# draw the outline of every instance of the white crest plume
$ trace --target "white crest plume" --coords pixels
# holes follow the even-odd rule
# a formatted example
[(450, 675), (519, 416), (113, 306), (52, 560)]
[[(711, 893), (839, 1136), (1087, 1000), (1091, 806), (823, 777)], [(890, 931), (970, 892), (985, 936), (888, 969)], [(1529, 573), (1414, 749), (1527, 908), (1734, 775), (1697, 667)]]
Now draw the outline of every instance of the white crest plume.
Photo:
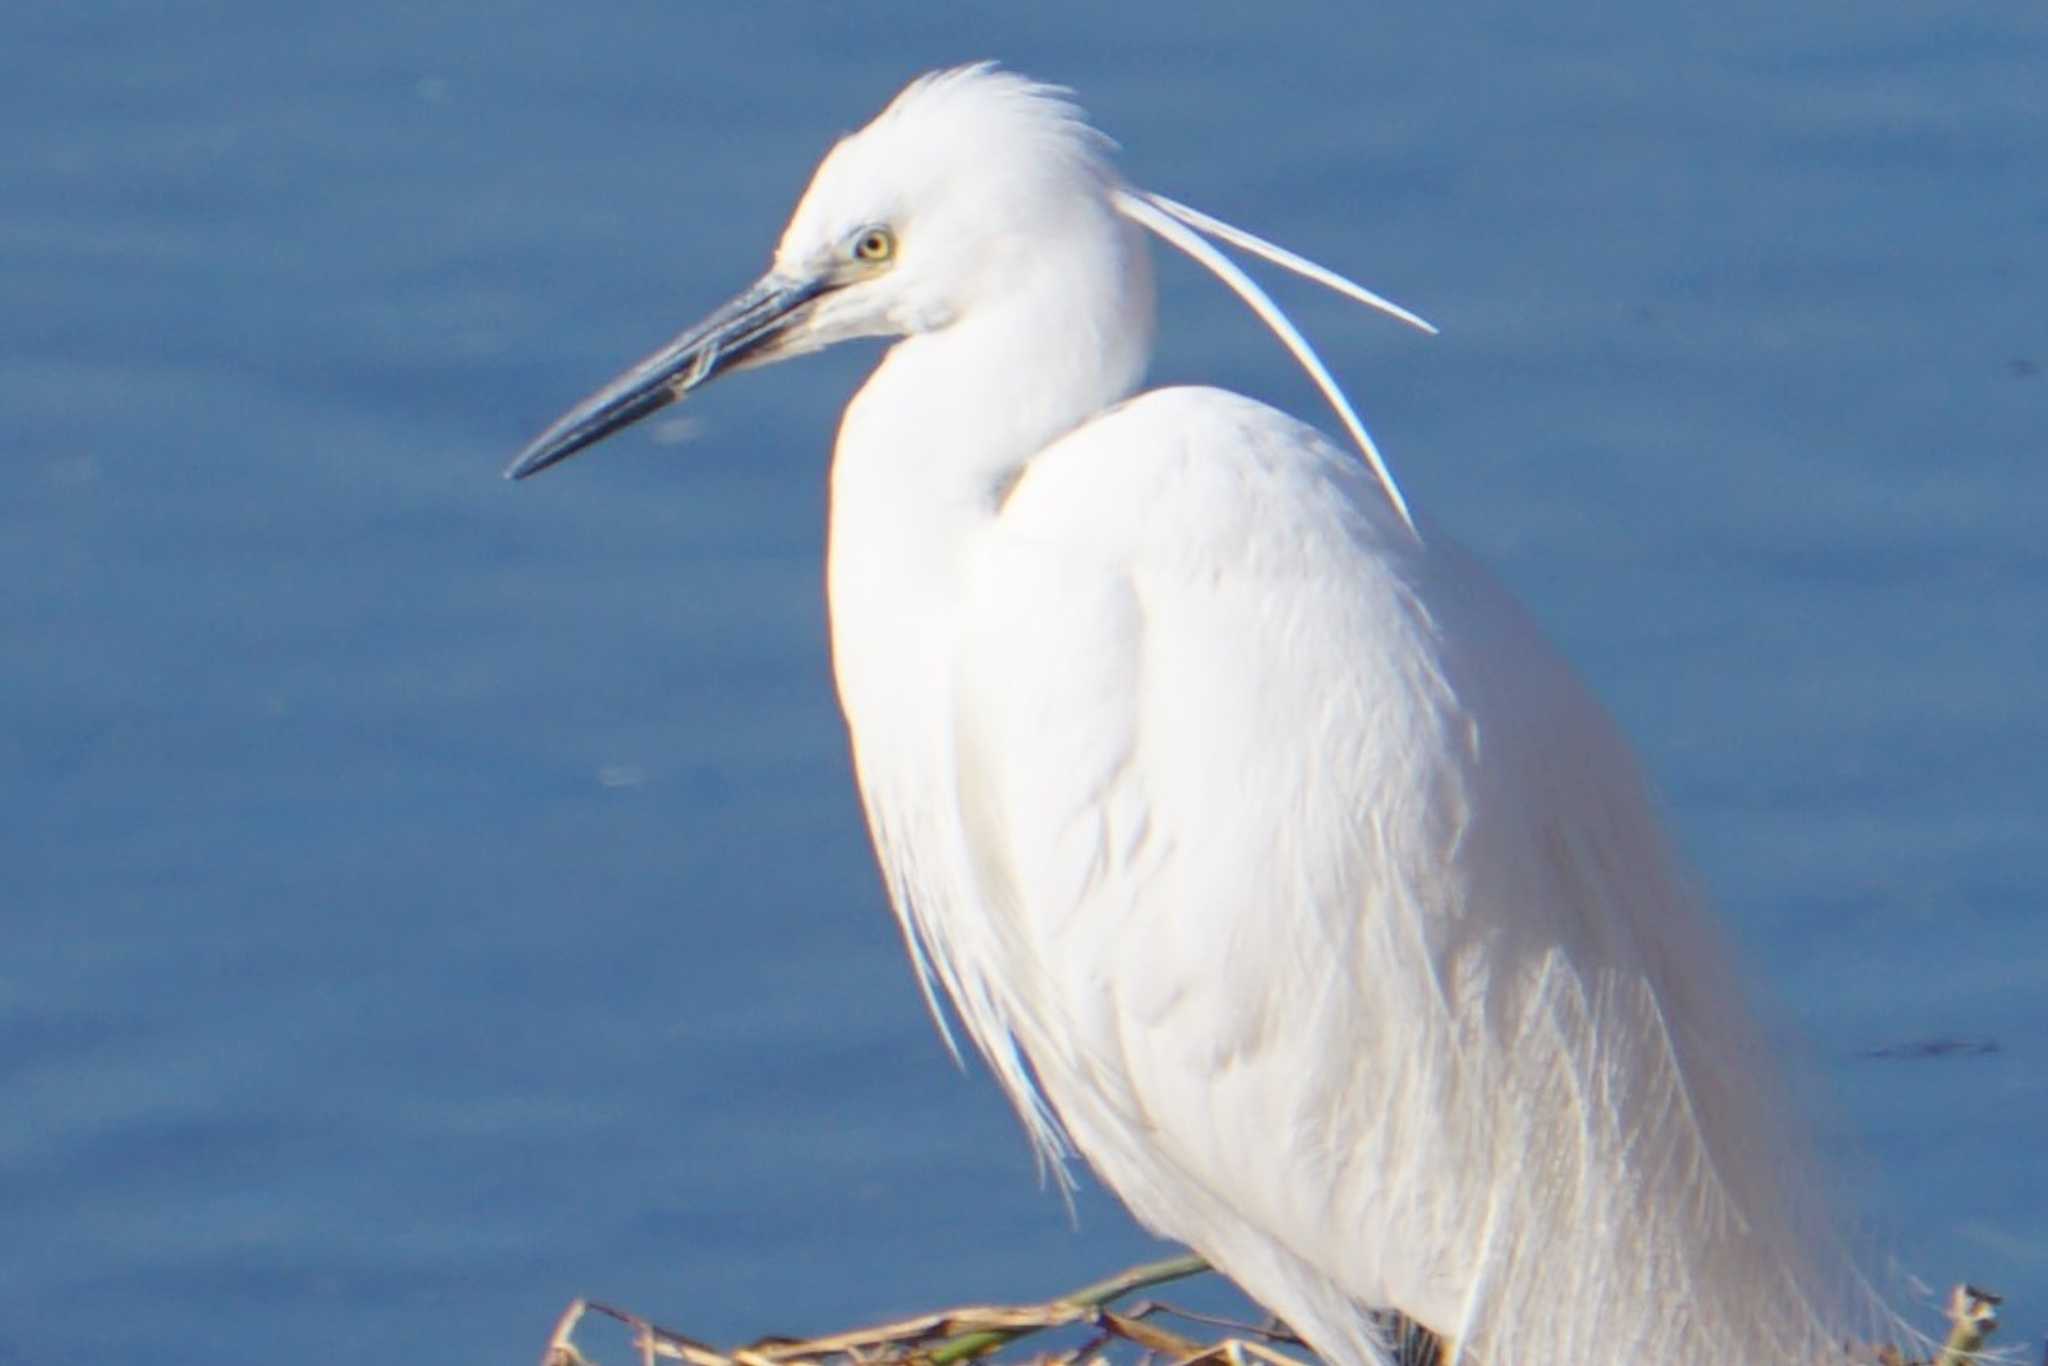
[(1421, 537), (1405, 499), (1386, 462), (1343, 391), (1312, 346), (1270, 296), (1238, 266), (1203, 238), (1207, 234), (1433, 335), (1439, 330), (1419, 315), (1317, 263), (1244, 230), (1163, 195), (1124, 186), (1113, 194), (1118, 211), (1199, 263), (1228, 285), (1283, 343), (1328, 400), (1369, 463), (1390, 502), (1412, 534)]

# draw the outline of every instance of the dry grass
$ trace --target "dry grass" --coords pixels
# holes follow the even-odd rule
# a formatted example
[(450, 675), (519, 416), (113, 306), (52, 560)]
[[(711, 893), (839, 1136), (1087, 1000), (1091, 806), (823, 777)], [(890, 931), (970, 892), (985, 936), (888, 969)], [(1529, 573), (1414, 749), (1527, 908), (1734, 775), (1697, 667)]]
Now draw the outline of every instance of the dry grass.
[[(1192, 1255), (1141, 1265), (1041, 1304), (962, 1307), (809, 1339), (770, 1337), (729, 1349), (718, 1348), (611, 1305), (578, 1299), (563, 1313), (541, 1359), (541, 1366), (596, 1366), (574, 1340), (592, 1314), (624, 1326), (642, 1366), (678, 1361), (686, 1366), (951, 1366), (1019, 1347), (1010, 1360), (1035, 1366), (1101, 1366), (1129, 1362), (1151, 1366), (1313, 1366), (1315, 1358), (1283, 1325), (1238, 1323), (1202, 1315), (1149, 1299), (1111, 1308), (1131, 1295), (1209, 1271), (1206, 1262)], [(1935, 1356), (1910, 1355), (1891, 1345), (1851, 1348), (1841, 1360), (1846, 1366), (1964, 1366), (1991, 1359), (1981, 1354), (1997, 1323), (1998, 1296), (1960, 1284), (1951, 1294), (1949, 1338)], [(1401, 1366), (1438, 1366), (1442, 1347), (1427, 1329), (1390, 1315), (1389, 1336), (1401, 1343)], [(1041, 1335), (1059, 1342), (1018, 1346)]]

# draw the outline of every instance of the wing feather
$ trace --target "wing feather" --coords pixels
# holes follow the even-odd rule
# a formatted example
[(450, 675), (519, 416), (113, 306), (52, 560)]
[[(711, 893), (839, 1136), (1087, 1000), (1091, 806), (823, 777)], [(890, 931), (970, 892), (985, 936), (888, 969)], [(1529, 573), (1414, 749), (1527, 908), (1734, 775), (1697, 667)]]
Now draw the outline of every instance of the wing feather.
[[(1443, 536), (1412, 537), (1363, 469), (1309, 429), (1254, 402), (1212, 390), (1161, 390), (1122, 406), (1040, 454), (976, 552), (956, 664), (954, 742), (976, 893), (1001, 944), (1007, 1019), (1053, 1112), (1103, 1178), (1157, 1231), (1201, 1247), (1278, 1313), (1373, 1360), (1383, 1349), (1365, 1309), (1393, 1305), (1466, 1343), (1480, 1360), (1509, 1361), (1538, 1342), (1615, 1359), (1694, 1361), (1703, 1344), (1811, 1342), (1821, 1263), (1773, 1120), (1756, 1045), (1713, 1000), (1733, 985), (1669, 861), (1627, 748), (1563, 663), (1490, 577)], [(1504, 1240), (1500, 1229), (1539, 1230), (1612, 1230), (1611, 1258), (1549, 1256), (1539, 1234)]]

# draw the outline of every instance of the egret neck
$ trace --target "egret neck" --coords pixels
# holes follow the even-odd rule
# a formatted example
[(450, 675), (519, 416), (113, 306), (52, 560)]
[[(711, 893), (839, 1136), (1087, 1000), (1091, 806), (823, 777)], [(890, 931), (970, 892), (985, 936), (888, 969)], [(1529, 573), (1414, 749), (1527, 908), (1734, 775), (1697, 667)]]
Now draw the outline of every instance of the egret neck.
[[(946, 324), (898, 341), (849, 405), (832, 460), (828, 587), (837, 684), (854, 733), (865, 736), (864, 724), (943, 724), (943, 716), (899, 702), (907, 679), (942, 695), (952, 617), (971, 540), (1000, 514), (1004, 500), (1038, 452), (1133, 393), (1143, 379), (1153, 343), (1155, 304), (1150, 259), (1139, 228), (1112, 212), (1105, 194), (1085, 237), (1067, 239), (1049, 258), (1010, 252), (1001, 278), (977, 291)], [(932, 666), (908, 669), (908, 656)]]

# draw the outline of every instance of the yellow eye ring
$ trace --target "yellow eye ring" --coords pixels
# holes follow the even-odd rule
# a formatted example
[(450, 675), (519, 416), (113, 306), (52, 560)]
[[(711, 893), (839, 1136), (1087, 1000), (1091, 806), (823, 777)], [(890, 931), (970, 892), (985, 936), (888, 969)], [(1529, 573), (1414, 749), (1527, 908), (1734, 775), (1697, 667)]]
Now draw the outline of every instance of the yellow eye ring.
[(887, 228), (877, 226), (864, 229), (855, 238), (851, 252), (856, 259), (871, 263), (879, 263), (892, 258), (895, 248), (894, 237)]

